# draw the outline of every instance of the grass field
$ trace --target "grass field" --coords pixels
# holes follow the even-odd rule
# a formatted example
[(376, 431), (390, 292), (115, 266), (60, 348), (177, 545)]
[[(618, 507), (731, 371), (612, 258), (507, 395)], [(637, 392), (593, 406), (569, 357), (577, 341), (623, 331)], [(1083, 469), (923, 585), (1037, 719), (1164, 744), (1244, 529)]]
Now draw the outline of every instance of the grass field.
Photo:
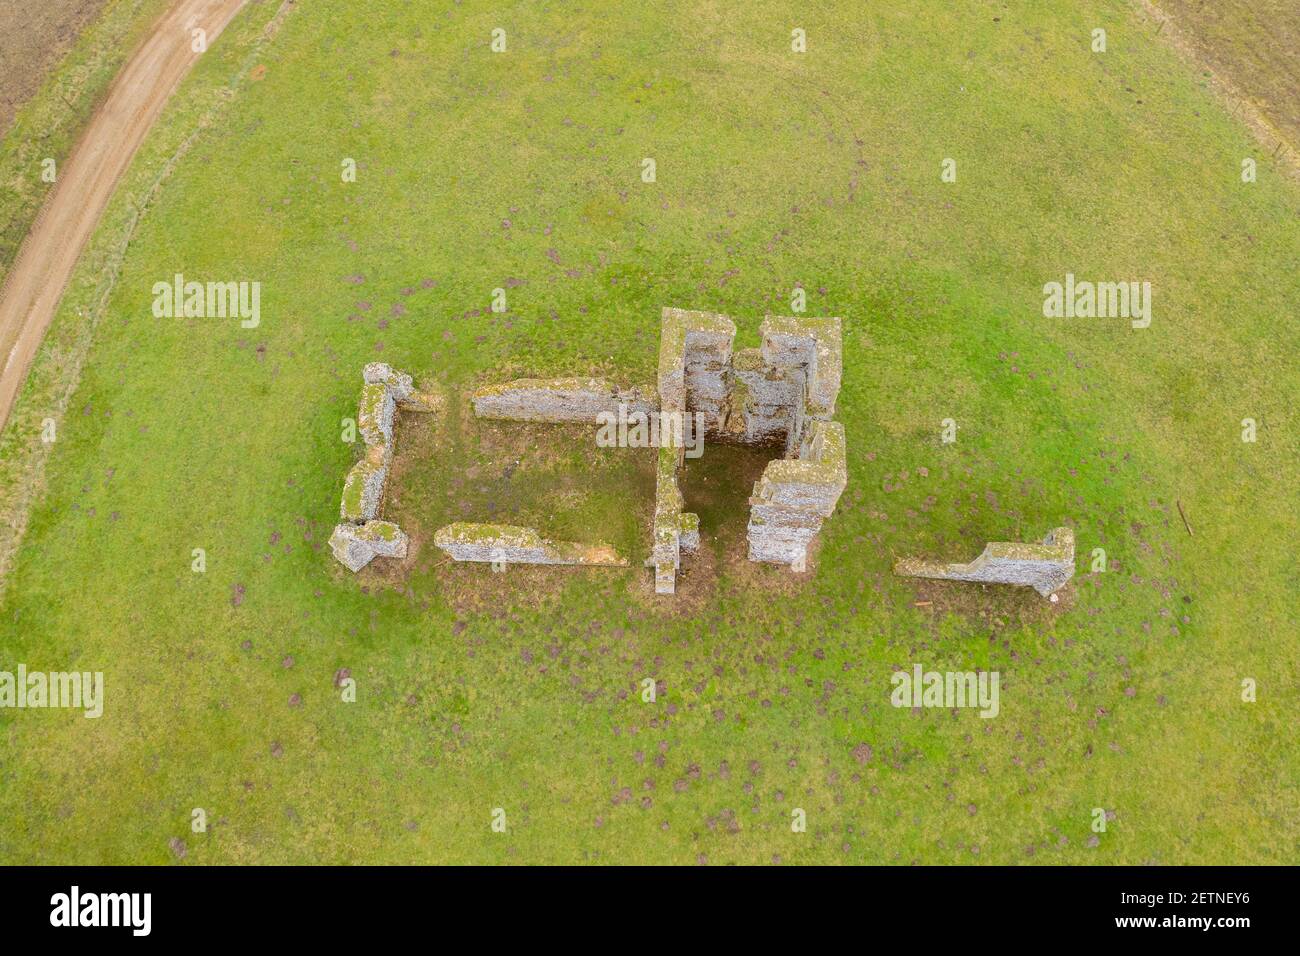
[[(373, 4), (319, 0), (296, 8), (168, 178), (120, 261), (0, 604), (0, 668), (103, 670), (106, 714), (0, 710), (0, 861), (15, 862), (1207, 863), (1295, 862), (1300, 847), (1297, 598), (1300, 191), (1124, 2), (744, 4)], [(843, 317), (849, 485), (806, 576), (743, 561), (743, 509), (755, 463), (740, 452), (713, 450), (687, 471), (682, 492), (703, 517), (703, 553), (673, 599), (655, 598), (648, 572), (448, 566), (426, 536), (443, 521), (520, 514), (561, 531), (647, 550), (652, 461), (601, 449), (578, 431), (477, 425), (455, 400), (441, 418), (404, 424), (394, 508), (417, 533), (409, 562), (348, 575), (327, 552), (343, 477), (359, 450), (339, 440), (366, 362), (381, 359), (458, 395), (475, 384), (526, 374), (598, 373), (635, 385), (653, 380), (661, 305), (729, 313), (750, 346), (765, 311), (786, 313), (796, 284), (808, 291), (808, 314)], [(990, 540), (1035, 539), (1062, 523), (1076, 528), (1080, 569), (1058, 605), (1023, 592), (895, 579), (895, 556), (971, 558)], [(189, 79), (125, 189), (137, 191), (245, 60), (270, 4), (252, 5)], [(890, 674), (911, 665), (1001, 672), (1001, 714), (892, 708)], [(152, 285), (185, 277), (262, 282), (261, 325), (152, 317)], [(1151, 281), (1152, 324), (1042, 317), (1043, 285), (1065, 277)], [(10, 458), (33, 453), (57, 350), (78, 338), (105, 254), (88, 258), (1, 447)], [(121, 196), (97, 243), (108, 250), (130, 207)], [(358, 681), (358, 701), (344, 704), (333, 681), (343, 667)], [(662, 682), (656, 703), (641, 702), (642, 679)], [(508, 312), (489, 311), (493, 289), (507, 289)], [(792, 28), (807, 30), (808, 52), (791, 52)], [(207, 811), (209, 832), (191, 832), (192, 809)], [(490, 52), (493, 28), (507, 30), (507, 52)], [(944, 418), (959, 424), (954, 445), (939, 441)], [(1092, 832), (1094, 807), (1112, 815), (1105, 833)], [(1095, 27), (1107, 30), (1107, 53), (1090, 52)], [(1259, 160), (1257, 182), (1240, 179), (1245, 157)], [(807, 811), (807, 833), (791, 832), (792, 809)], [(1242, 419), (1258, 422), (1258, 441), (1242, 442)], [(206, 573), (191, 571), (192, 549), (206, 549)]]

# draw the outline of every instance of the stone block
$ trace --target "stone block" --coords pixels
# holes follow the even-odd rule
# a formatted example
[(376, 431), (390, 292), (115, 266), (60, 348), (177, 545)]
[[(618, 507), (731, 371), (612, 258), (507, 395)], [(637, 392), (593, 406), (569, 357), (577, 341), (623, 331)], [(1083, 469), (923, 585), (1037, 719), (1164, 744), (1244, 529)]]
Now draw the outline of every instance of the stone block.
[(363, 379), (366, 384), (377, 384), (387, 386), (396, 402), (403, 402), (408, 400), (416, 393), (411, 375), (394, 370), (386, 363), (375, 362), (367, 364), (363, 370)]
[(774, 563), (792, 565), (802, 560), (806, 560), (807, 550), (807, 542), (762, 536), (748, 538), (748, 560), (758, 562)]
[(699, 519), (698, 514), (682, 512), (679, 530), (679, 547), (681, 552), (693, 552), (698, 549), (700, 542)]
[(706, 365), (710, 363), (725, 366), (730, 363), (732, 344), (735, 333), (735, 325), (729, 318), (713, 313), (666, 308), (661, 313), (660, 351), (657, 382), (661, 408), (666, 411), (684, 411), (687, 402), (686, 365)]
[(378, 518), (388, 469), (383, 459), (387, 446), (374, 446), (378, 455), (370, 453), (355, 464), (346, 477), (340, 504), (340, 517), (345, 521), (359, 524)]
[(768, 315), (760, 328), (762, 357), (769, 364), (780, 368), (801, 367), (807, 374), (806, 403), (808, 417), (827, 421), (833, 416), (842, 378), (842, 323), (838, 317), (789, 317)]
[[(680, 465), (682, 451), (676, 448), (660, 447), (657, 452), (656, 475), (656, 500), (652, 531), (652, 553), (649, 562), (655, 569), (656, 593), (675, 593), (675, 570), (680, 566), (681, 540), (683, 524), (683, 500), (677, 484), (677, 470)], [(698, 518), (695, 528), (698, 534)]]
[(358, 407), (357, 427), (366, 445), (388, 444), (392, 438), (392, 430), (396, 407), (396, 402), (389, 387), (382, 383), (366, 383), (363, 387)]
[(835, 422), (812, 422), (799, 458), (773, 461), (767, 465), (761, 478), (755, 485), (751, 504), (772, 504), (810, 510), (825, 517), (831, 514), (847, 482), (847, 467), (843, 426)]
[(733, 375), (736, 381), (743, 382), (747, 389), (750, 402), (762, 405), (781, 405), (790, 406), (803, 399), (805, 384), (804, 370), (797, 368), (780, 368), (763, 362), (760, 349), (739, 350), (734, 356)]
[(334, 556), (354, 573), (365, 566), (375, 557), (406, 558), (408, 546), (408, 539), (398, 526), (390, 522), (380, 521), (370, 521), (361, 525), (346, 523), (337, 525), (329, 541)]
[(744, 436), (747, 443), (756, 444), (771, 441), (788, 432), (791, 424), (791, 409), (787, 406), (751, 406), (746, 407), (743, 412), (744, 420)]

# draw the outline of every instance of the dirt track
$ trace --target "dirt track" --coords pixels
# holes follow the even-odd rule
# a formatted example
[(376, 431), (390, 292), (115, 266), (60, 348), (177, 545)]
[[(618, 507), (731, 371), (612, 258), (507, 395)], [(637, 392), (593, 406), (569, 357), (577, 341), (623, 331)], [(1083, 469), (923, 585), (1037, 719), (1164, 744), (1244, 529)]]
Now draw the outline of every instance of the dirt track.
[(191, 29), (203, 28), (209, 47), (247, 0), (177, 0), (126, 64), (72, 152), (59, 169), (57, 180), (0, 291), (0, 356), (4, 357), (0, 375), (0, 428), (5, 421), (79, 257), (105, 209), (114, 188), (166, 102), (199, 56), (191, 48)]

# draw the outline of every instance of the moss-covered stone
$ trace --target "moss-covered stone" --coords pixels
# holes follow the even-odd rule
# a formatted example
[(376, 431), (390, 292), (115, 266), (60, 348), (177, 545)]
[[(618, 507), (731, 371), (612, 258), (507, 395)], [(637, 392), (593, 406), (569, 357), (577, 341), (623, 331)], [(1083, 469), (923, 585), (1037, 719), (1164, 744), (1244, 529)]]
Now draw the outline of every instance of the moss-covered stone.
[(393, 370), (387, 363), (370, 363), (363, 368), (363, 383), (357, 417), (358, 431), (367, 445), (364, 457), (353, 466), (346, 477), (340, 503), (340, 515), (344, 523), (337, 527), (330, 543), (336, 557), (355, 572), (375, 556), (404, 557), (407, 546), (407, 538), (395, 524), (378, 520), (393, 449), (393, 428), (398, 400), (410, 410), (425, 411), (440, 407), (440, 396), (432, 392), (417, 393), (410, 375)]
[(914, 558), (899, 559), (893, 569), (897, 575), (1034, 587), (1043, 597), (1051, 594), (1065, 585), (1074, 573), (1075, 540), (1073, 530), (1067, 527), (1059, 527), (1049, 533), (1040, 544), (1017, 542), (990, 542), (979, 556), (967, 563), (943, 563)]
[(806, 373), (805, 411), (809, 418), (827, 420), (833, 416), (842, 378), (842, 322), (836, 317), (797, 317), (768, 315), (760, 328), (762, 357), (771, 365), (781, 368), (803, 368)]
[(359, 402), (357, 423), (359, 432), (368, 445), (384, 444), (391, 441), (395, 402), (387, 385), (380, 383), (368, 383), (363, 386)]
[(343, 523), (336, 526), (329, 542), (334, 556), (353, 572), (358, 571), (376, 557), (404, 558), (407, 554), (408, 542), (406, 535), (393, 523), (381, 521), (371, 521), (364, 524)]
[[(686, 409), (690, 391), (720, 401), (725, 399), (725, 381), (730, 367), (732, 346), (736, 329), (731, 319), (720, 314), (664, 307), (661, 314), (661, 328), (658, 379), (661, 408), (665, 411), (682, 411)], [(715, 427), (719, 424), (715, 413), (709, 427)]]
[(601, 566), (626, 566), (628, 561), (611, 546), (603, 543), (589, 544), (551, 540), (542, 536), (536, 529), (518, 526), (467, 522), (459, 522), (439, 528), (434, 537), (435, 544), (457, 561), (528, 564)]
[[(652, 555), (650, 561), (656, 569), (656, 592), (661, 593), (672, 593), (675, 589), (675, 570), (680, 564), (680, 557), (683, 514), (683, 501), (677, 482), (677, 472), (682, 459), (681, 449), (661, 446), (657, 453), (656, 476), (656, 499), (652, 533)], [(670, 565), (674, 570), (674, 574), (670, 576), (661, 569)]]
[(825, 517), (832, 512), (847, 482), (847, 464), (843, 426), (836, 422), (813, 422), (810, 426), (809, 436), (799, 458), (777, 460), (768, 464), (755, 488), (751, 503), (773, 504), (813, 510)]
[(414, 394), (414, 387), (412, 377), (408, 374), (397, 371), (387, 364), (375, 362), (367, 364), (363, 370), (363, 381), (368, 384), (379, 384), (385, 386), (389, 391), (394, 400), (400, 402), (408, 400)]
[(643, 395), (640, 390), (620, 388), (601, 378), (563, 378), (545, 379), (527, 378), (485, 386), (476, 390), (471, 398), (477, 416), (482, 418), (541, 422), (573, 422), (595, 424), (601, 415), (648, 414), (657, 409), (654, 400)]
[(367, 458), (363, 458), (354, 465), (346, 478), (341, 498), (340, 513), (343, 520), (356, 523), (372, 520), (378, 517), (383, 494), (383, 489), (387, 474), (387, 468), (382, 464), (376, 464)]

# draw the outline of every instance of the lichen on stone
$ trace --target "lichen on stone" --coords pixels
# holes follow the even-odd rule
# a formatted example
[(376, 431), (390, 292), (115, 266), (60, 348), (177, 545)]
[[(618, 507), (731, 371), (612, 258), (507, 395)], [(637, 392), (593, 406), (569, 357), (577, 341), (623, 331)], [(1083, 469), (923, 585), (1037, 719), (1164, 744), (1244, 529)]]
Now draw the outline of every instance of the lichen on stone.
[(392, 456), (393, 426), (398, 405), (414, 411), (425, 411), (437, 407), (437, 396), (434, 392), (417, 393), (410, 375), (396, 371), (385, 363), (367, 363), (362, 372), (363, 383), (357, 414), (358, 431), (367, 446), (363, 457), (352, 466), (345, 479), (340, 501), (340, 513), (343, 523), (337, 526), (330, 540), (331, 548), (336, 558), (355, 573), (375, 556), (405, 557), (407, 545), (406, 535), (394, 523), (378, 520)]
[(1060, 589), (1074, 574), (1075, 543), (1073, 529), (1061, 526), (1049, 533), (1040, 544), (1017, 542), (991, 542), (974, 560), (964, 563), (944, 563), (915, 558), (900, 559), (895, 563), (894, 572), (899, 575), (987, 583), (996, 583), (1032, 587), (1045, 597)]
[(518, 526), (469, 522), (456, 522), (438, 529), (434, 536), (434, 544), (458, 561), (509, 564), (533, 564), (607, 566), (626, 566), (628, 562), (612, 546), (602, 543), (589, 544), (546, 539), (534, 528)]

